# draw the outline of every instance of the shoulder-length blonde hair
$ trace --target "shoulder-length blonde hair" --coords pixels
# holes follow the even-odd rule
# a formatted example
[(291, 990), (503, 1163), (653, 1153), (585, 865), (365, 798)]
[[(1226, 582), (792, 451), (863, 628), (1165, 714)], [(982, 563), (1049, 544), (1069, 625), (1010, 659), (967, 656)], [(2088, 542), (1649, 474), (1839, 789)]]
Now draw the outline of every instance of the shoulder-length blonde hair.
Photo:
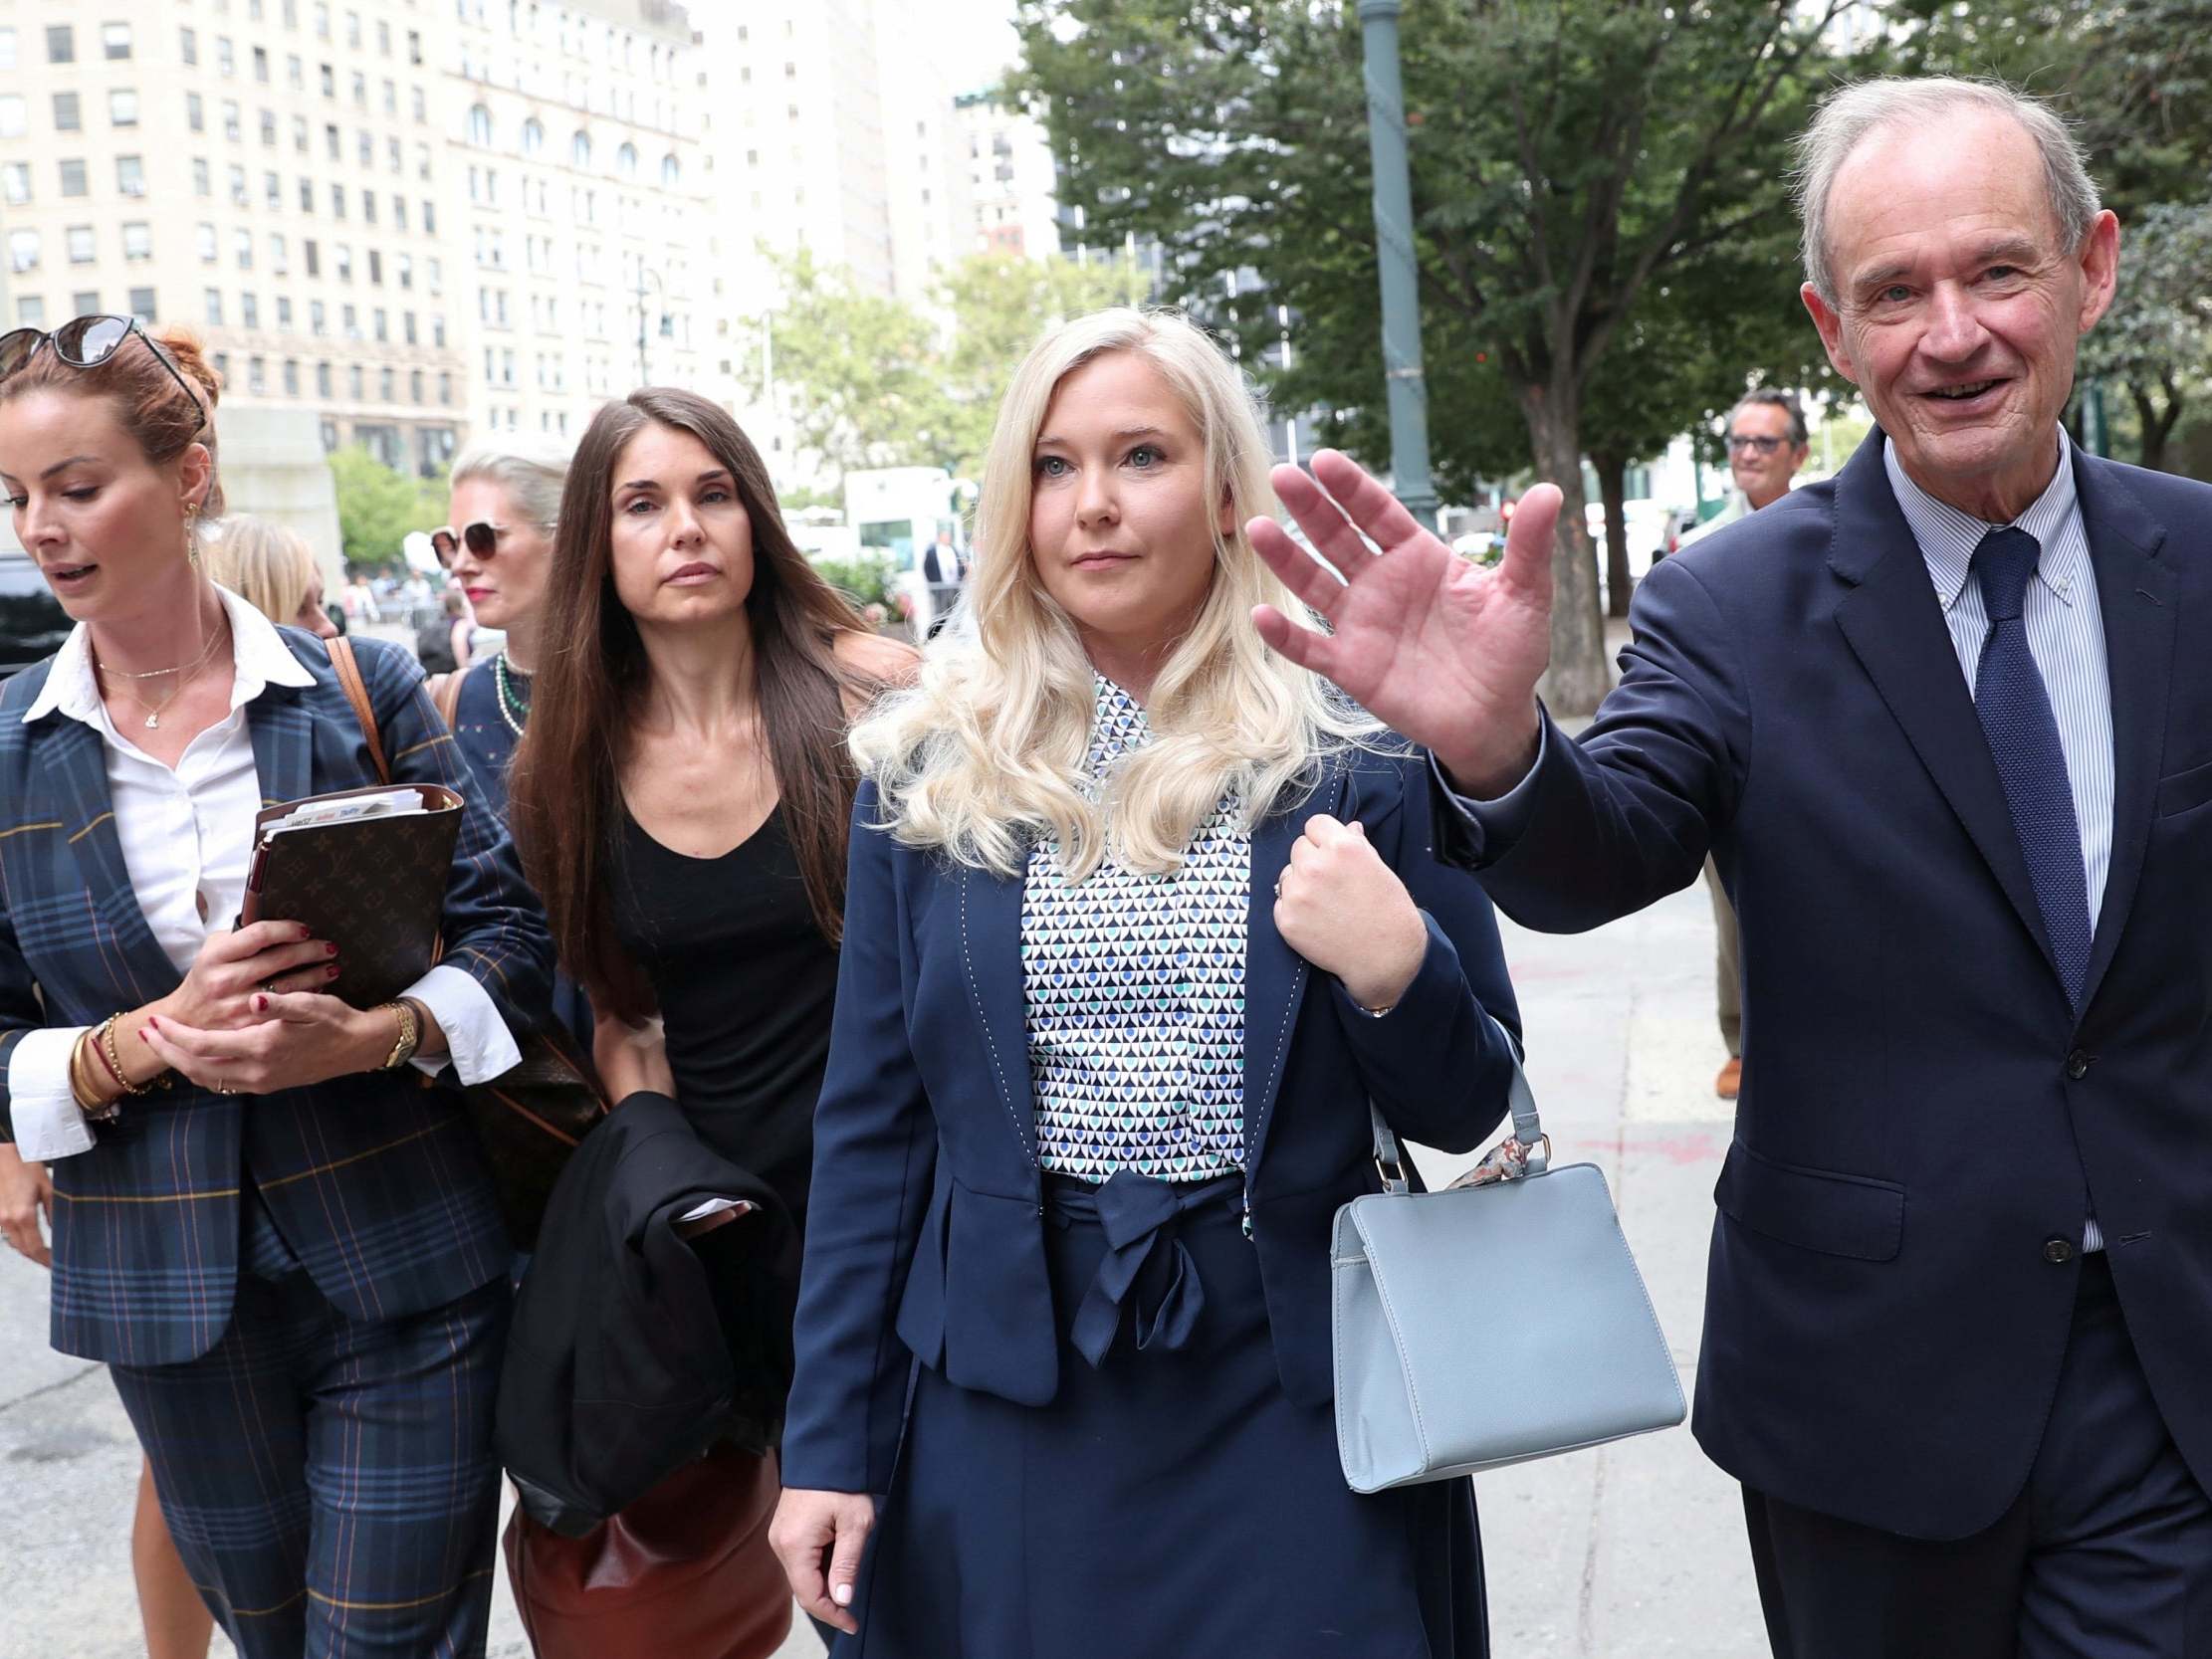
[[(1317, 677), (1264, 648), (1248, 617), (1258, 602), (1310, 619), (1249, 545), (1244, 520), (1273, 510), (1268, 449), (1251, 395), (1238, 369), (1199, 327), (1175, 312), (1112, 309), (1074, 319), (1050, 331), (1028, 352), (1005, 393), (986, 460), (966, 612), (929, 648), (917, 683), (885, 700), (849, 738), (858, 766), (878, 784), (886, 824), (903, 844), (937, 849), (959, 863), (1014, 876), (1040, 836), (1058, 841), (1070, 880), (1084, 880), (1108, 852), (1128, 868), (1157, 874), (1175, 869), (1200, 826), (1226, 794), (1239, 800), (1246, 825), (1315, 784), (1328, 756), (1380, 730)], [(1232, 527), (1224, 534), (1213, 519), (1214, 581), (1193, 626), (1167, 657), (1146, 704), (1152, 741), (1120, 762), (1096, 802), (1085, 792), (1083, 773), (1094, 707), (1093, 672), (1070, 616), (1043, 589), (1028, 546), (1034, 444), (1055, 389), (1072, 370), (1113, 350), (1142, 354), (1174, 389), (1204, 440), (1206, 501), (1227, 501)]]
[(223, 519), (221, 530), (207, 550), (208, 574), (276, 623), (296, 627), (307, 596), (320, 577), (312, 549), (302, 535), (286, 525), (244, 515), (235, 515)]

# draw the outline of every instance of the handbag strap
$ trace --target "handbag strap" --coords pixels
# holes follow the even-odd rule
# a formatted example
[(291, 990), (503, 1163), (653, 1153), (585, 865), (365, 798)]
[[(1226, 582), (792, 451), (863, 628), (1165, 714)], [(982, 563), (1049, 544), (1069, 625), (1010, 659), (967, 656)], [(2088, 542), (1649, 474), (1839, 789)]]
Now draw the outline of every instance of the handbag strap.
[[(1494, 1016), (1484, 1013), (1513, 1056), (1513, 1074), (1507, 1098), (1513, 1125), (1513, 1138), (1525, 1162), (1524, 1174), (1541, 1174), (1548, 1165), (1549, 1147), (1522, 1061), (1520, 1045)], [(1370, 1110), (1374, 1141), (1374, 1155), (1386, 1192), (1403, 1194), (1410, 1190), (1400, 1143), (1371, 1098)]]
[(341, 635), (327, 641), (329, 655), (340, 687), (352, 709), (381, 782), (390, 784), (391, 775), (382, 744), (370, 698), (349, 640)]

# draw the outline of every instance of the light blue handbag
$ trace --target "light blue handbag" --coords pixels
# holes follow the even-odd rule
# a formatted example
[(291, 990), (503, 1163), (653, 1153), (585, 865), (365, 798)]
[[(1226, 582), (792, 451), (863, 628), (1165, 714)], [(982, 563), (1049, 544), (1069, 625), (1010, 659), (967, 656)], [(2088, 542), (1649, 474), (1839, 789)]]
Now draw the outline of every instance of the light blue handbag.
[(1348, 1201), (1335, 1214), (1331, 1252), (1336, 1422), (1342, 1466), (1350, 1489), (1363, 1493), (1455, 1477), (1677, 1425), (1687, 1414), (1678, 1375), (1599, 1169), (1590, 1164), (1549, 1167), (1549, 1148), (1527, 1081), (1517, 1067), (1510, 1097), (1514, 1131), (1472, 1173), (1440, 1192), (1410, 1192), (1396, 1136), (1372, 1108), (1376, 1158), (1386, 1190)]

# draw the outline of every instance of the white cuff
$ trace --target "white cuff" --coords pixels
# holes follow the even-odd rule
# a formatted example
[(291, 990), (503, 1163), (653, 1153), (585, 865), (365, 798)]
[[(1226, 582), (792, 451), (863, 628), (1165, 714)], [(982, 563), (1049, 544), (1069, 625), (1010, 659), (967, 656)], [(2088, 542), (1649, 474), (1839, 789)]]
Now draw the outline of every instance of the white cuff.
[(95, 1136), (76, 1100), (69, 1081), (69, 1064), (74, 1045), (87, 1028), (42, 1028), (26, 1032), (15, 1045), (7, 1066), (11, 1124), (19, 1153), (25, 1160), (49, 1163), (90, 1150), (96, 1143)]
[(499, 1077), (521, 1062), (521, 1051), (489, 994), (479, 982), (457, 966), (442, 964), (433, 967), (403, 994), (422, 1003), (436, 1019), (448, 1043), (448, 1055), (439, 1058), (419, 1057), (413, 1063), (426, 1074), (435, 1075), (450, 1061), (464, 1085), (475, 1085)]

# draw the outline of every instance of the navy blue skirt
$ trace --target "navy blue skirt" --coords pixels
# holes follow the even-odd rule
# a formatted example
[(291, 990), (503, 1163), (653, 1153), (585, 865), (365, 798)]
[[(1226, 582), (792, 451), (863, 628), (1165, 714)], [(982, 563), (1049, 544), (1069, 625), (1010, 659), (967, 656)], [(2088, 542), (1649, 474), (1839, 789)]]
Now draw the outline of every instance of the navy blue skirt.
[(1239, 1224), (1240, 1185), (1233, 1178), (1179, 1197), (1116, 1316), (1093, 1284), (1109, 1251), (1091, 1187), (1053, 1179), (1046, 1237), (1061, 1339), (1059, 1393), (1041, 1409), (961, 1388), (926, 1367), (918, 1374), (903, 1448), (854, 1600), (861, 1633), (838, 1642), (836, 1659), (1116, 1659), (1175, 1654), (1257, 1654), (1273, 1659), (1479, 1659), (1487, 1650), (1484, 1597), (1471, 1485), (1461, 1480), (1361, 1497), (1343, 1484), (1331, 1409), (1296, 1406), (1281, 1391), (1255, 1255)]

